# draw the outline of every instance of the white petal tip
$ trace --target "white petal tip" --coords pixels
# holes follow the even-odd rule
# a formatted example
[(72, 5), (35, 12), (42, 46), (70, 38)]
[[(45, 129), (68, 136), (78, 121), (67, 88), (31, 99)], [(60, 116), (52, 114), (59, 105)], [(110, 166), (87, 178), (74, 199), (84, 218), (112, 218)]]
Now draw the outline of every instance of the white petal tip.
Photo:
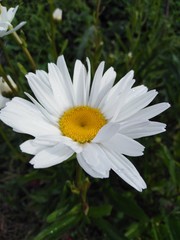
[(130, 70), (124, 77), (130, 77), (132, 80), (134, 76), (134, 70)]
[(168, 103), (164, 103), (166, 104), (166, 109), (167, 109), (172, 106)]
[(61, 60), (64, 60), (64, 55), (60, 55), (57, 60), (57, 62)]
[(142, 182), (142, 186), (135, 189), (138, 191), (141, 192), (147, 188), (147, 186), (145, 182)]
[(28, 80), (32, 77), (36, 75), (32, 72), (30, 72), (25, 75), (25, 76)]
[(33, 168), (35, 164), (34, 156), (29, 162), (32, 166), (33, 164)]
[(30, 162), (32, 161), (28, 162), (32, 165), (33, 165), (34, 170), (35, 169), (38, 169), (47, 168), (47, 167), (40, 165), (37, 163), (32, 162), (34, 161)]
[(129, 73), (130, 75), (131, 73), (134, 77), (134, 70), (130, 70)]
[(19, 147), (22, 152), (23, 152), (23, 145), (22, 143)]
[(35, 169), (40, 169), (42, 167), (38, 167), (38, 166), (34, 164), (33, 167)]
[(28, 22), (24, 21), (20, 23), (21, 25), (22, 26), (26, 24)]

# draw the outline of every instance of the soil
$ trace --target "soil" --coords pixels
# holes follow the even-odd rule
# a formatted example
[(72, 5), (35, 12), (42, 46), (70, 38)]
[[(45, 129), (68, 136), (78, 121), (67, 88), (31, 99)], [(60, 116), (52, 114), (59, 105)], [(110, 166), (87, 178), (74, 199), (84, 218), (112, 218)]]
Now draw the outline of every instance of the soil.
[(8, 205), (4, 204), (0, 204), (0, 240), (23, 240), (28, 239), (28, 237), (30, 234), (31, 230), (31, 226), (28, 221), (22, 218), (21, 214), (14, 210), (9, 207)]

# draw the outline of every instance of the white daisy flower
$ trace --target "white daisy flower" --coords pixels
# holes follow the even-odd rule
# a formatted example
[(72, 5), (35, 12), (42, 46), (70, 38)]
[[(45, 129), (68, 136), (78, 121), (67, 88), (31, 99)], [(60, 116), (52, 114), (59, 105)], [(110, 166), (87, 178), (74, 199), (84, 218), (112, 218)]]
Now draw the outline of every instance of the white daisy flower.
[(132, 163), (128, 160), (126, 156), (143, 156), (144, 146), (137, 142), (135, 139), (160, 133), (165, 131), (165, 124), (148, 120), (170, 107), (169, 103), (161, 103), (146, 107), (157, 95), (156, 89), (150, 91), (144, 86), (132, 87), (135, 81), (133, 78), (133, 71), (131, 71), (122, 78), (118, 83), (113, 86), (117, 74), (111, 66), (104, 74), (104, 62), (101, 62), (96, 71), (91, 85), (91, 68), (89, 59), (87, 59), (88, 72), (81, 61), (77, 60), (74, 67), (73, 80), (72, 81), (63, 56), (60, 56), (57, 61), (57, 65), (52, 63), (48, 64), (48, 73), (40, 70), (26, 75), (29, 84), (37, 100), (28, 93), (25, 94), (33, 101), (31, 102), (16, 96), (12, 101), (8, 102), (6, 107), (0, 112), (0, 118), (3, 122), (12, 127), (14, 131), (31, 135), (35, 138), (29, 140), (20, 145), (22, 151), (29, 154), (35, 155), (30, 162), (35, 168), (46, 168), (63, 162), (75, 153), (79, 164), (90, 176), (97, 178), (108, 178), (111, 169), (130, 185), (139, 191), (146, 188), (146, 184)]
[(22, 27), (26, 22), (24, 22), (24, 21), (19, 24), (14, 28), (13, 27), (11, 23), (13, 19), (15, 16), (17, 9), (18, 11), (18, 6), (17, 6), (14, 8), (10, 8), (8, 11), (6, 7), (5, 7), (0, 4), (0, 37), (2, 37), (16, 31)]
[(58, 8), (56, 8), (53, 13), (53, 19), (57, 21), (61, 21), (62, 19), (62, 9)]
[[(1, 76), (0, 78), (0, 108), (1, 110), (4, 106), (5, 108), (6, 103), (9, 101), (11, 100), (3, 95), (6, 94), (6, 95), (10, 93), (12, 93), (12, 91), (10, 87), (8, 85)], [(13, 80), (10, 75), (7, 75), (7, 77), (13, 88), (14, 87), (16, 90), (17, 88), (17, 86)]]

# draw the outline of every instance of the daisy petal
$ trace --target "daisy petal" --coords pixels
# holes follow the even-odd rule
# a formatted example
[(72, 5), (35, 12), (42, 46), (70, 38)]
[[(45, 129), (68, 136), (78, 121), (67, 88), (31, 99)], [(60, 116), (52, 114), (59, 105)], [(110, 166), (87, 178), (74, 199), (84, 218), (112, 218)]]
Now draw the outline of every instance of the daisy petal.
[(33, 136), (44, 135), (45, 133), (48, 134), (57, 134), (57, 132), (59, 132), (58, 128), (49, 123), (49, 122), (41, 113), (35, 106), (35, 105), (28, 101), (18, 97), (14, 97), (12, 101), (8, 102), (5, 108), (1, 110), (0, 117), (1, 120), (14, 129), (21, 133), (24, 133), (29, 134)]
[(58, 135), (45, 135), (36, 137), (35, 139), (26, 141), (22, 144), (20, 146), (21, 151), (24, 152), (35, 155), (36, 154), (42, 150), (48, 147), (50, 147), (59, 143), (63, 143), (63, 138), (60, 134)]
[(130, 185), (140, 192), (147, 187), (146, 184), (134, 166), (127, 158), (122, 155), (118, 154), (118, 156), (115, 152), (111, 151), (111, 152), (107, 150), (106, 152), (108, 156), (111, 161), (111, 167), (116, 174), (118, 175), (125, 181)]
[(36, 143), (35, 140), (28, 140), (26, 141), (20, 145), (20, 148), (22, 152), (34, 155), (41, 151), (48, 146), (41, 145)]
[(7, 12), (7, 17), (9, 22), (12, 22), (13, 18), (14, 18), (19, 6), (14, 7), (16, 8), (9, 8), (9, 10)]
[(78, 143), (67, 137), (59, 135), (47, 135), (39, 136), (32, 140), (27, 141), (20, 145), (20, 149), (24, 152), (31, 154), (36, 154), (41, 150), (47, 147), (48, 147), (61, 143), (71, 148), (74, 152), (78, 153), (82, 152), (82, 145)]
[(86, 92), (86, 85), (87, 73), (85, 67), (82, 63), (81, 61), (77, 60), (75, 63), (74, 69), (73, 80), (73, 84), (75, 100), (75, 104), (78, 105), (85, 105), (87, 104), (86, 99), (87, 101)]
[(145, 107), (154, 99), (157, 94), (158, 93), (154, 90), (152, 90), (146, 93), (143, 93), (143, 94), (134, 99), (134, 98), (126, 104), (125, 103), (123, 107), (116, 118), (116, 121), (122, 121), (129, 118), (130, 117), (137, 112)]
[(101, 128), (95, 137), (92, 141), (92, 142), (96, 143), (100, 143), (110, 140), (112, 136), (113, 137), (115, 134), (116, 133), (117, 133), (120, 127), (121, 126), (117, 123), (112, 123), (110, 122), (108, 123)]
[[(121, 115), (123, 114), (127, 114), (125, 113), (127, 112), (123, 113), (123, 110), (127, 110), (128, 108), (128, 103), (130, 107), (132, 104), (132, 103), (136, 102), (138, 98), (140, 98), (143, 94), (147, 93), (148, 90), (146, 86), (140, 85), (142, 86), (135, 87), (129, 90), (125, 91), (120, 94), (117, 102), (115, 106), (116, 106), (116, 112), (114, 113), (113, 120), (117, 120), (118, 116), (120, 116), (122, 117), (121, 122), (123, 118)], [(136, 109), (134, 110), (138, 111), (138, 109)], [(133, 114), (132, 111), (131, 113)], [(126, 109), (125, 107), (126, 105)]]
[[(104, 98), (106, 95), (110, 90), (114, 83), (116, 77), (116, 73), (112, 67), (105, 72), (103, 76), (99, 81), (100, 81), (99, 84), (100, 87), (93, 90), (96, 91), (93, 93), (94, 97), (93, 98), (90, 102), (90, 105), (94, 107), (98, 107), (101, 103), (101, 102)], [(92, 88), (91, 91), (92, 93)]]
[(79, 143), (74, 141), (70, 138), (63, 136), (62, 137), (61, 141), (66, 145), (71, 148), (74, 152), (79, 153), (83, 151), (83, 147), (81, 143), (80, 145)]
[(99, 145), (94, 143), (95, 144), (91, 143), (92, 144), (87, 144), (85, 145), (83, 150), (81, 154), (85, 160), (88, 165), (95, 171), (100, 173), (102, 176), (107, 177), (109, 174), (110, 167), (109, 162), (106, 155)]
[(118, 133), (111, 138), (109, 142), (104, 142), (103, 145), (107, 147), (110, 150), (112, 150), (120, 154), (124, 154), (128, 156), (143, 156), (144, 146), (139, 143), (131, 138), (128, 137), (119, 133)]
[(35, 168), (45, 168), (53, 166), (62, 162), (69, 158), (69, 157), (73, 155), (74, 152), (68, 147), (61, 143), (58, 144), (52, 147), (47, 148), (41, 151), (33, 157), (31, 161), (30, 162), (34, 167)]
[(20, 23), (15, 27), (11, 30), (7, 31), (5, 31), (2, 35), (1, 33), (1, 37), (5, 36), (14, 32), (18, 30), (24, 25), (27, 23), (24, 21)]
[(57, 62), (57, 67), (59, 68), (61, 73), (64, 78), (65, 81), (67, 85), (71, 96), (72, 96), (72, 100), (74, 99), (73, 90), (73, 85), (71, 79), (66, 63), (63, 55), (62, 55), (58, 57)]
[(129, 92), (131, 88), (135, 81), (133, 78), (134, 74), (134, 70), (133, 72), (132, 70), (126, 74), (120, 81), (113, 86), (107, 95), (107, 96), (104, 97), (99, 106), (106, 117), (108, 119), (112, 118), (115, 119), (122, 108), (129, 98)]
[(66, 82), (59, 69), (55, 64), (51, 63), (49, 65), (48, 63), (49, 77), (49, 81), (51, 85), (52, 90), (57, 103), (61, 108), (61, 109), (65, 109), (64, 110), (72, 106), (73, 106), (73, 102), (72, 95), (68, 87), (68, 83)]
[(100, 85), (100, 81), (103, 75), (104, 67), (105, 63), (103, 62), (101, 62), (98, 67), (95, 73), (94, 78), (93, 80), (90, 94), (89, 102), (90, 106), (93, 100), (96, 97), (97, 93), (98, 89), (99, 91)]
[(93, 169), (92, 168), (92, 167), (88, 165), (88, 164), (85, 160), (81, 153), (79, 154), (77, 154), (77, 160), (79, 164), (84, 170), (86, 173), (95, 178), (107, 178), (108, 176), (109, 175), (105, 176), (103, 175), (98, 172), (97, 172)]
[[(119, 104), (121, 101), (121, 99), (119, 99), (120, 96), (123, 92), (123, 96), (125, 94), (124, 93), (129, 91), (134, 83), (136, 81), (133, 79), (134, 73), (135, 72), (131, 70), (131, 71), (127, 73), (124, 77), (120, 79), (120, 81), (113, 86), (107, 95), (108, 96), (105, 96), (100, 105), (100, 107), (105, 107), (103, 108), (109, 109), (107, 111), (112, 108), (117, 100)], [(116, 108), (118, 107), (116, 106), (115, 106)], [(122, 97), (124, 98), (124, 96)]]
[(145, 108), (140, 110), (140, 111), (133, 115), (131, 119), (132, 123), (133, 122), (137, 120), (141, 120), (143, 122), (154, 117), (158, 115), (170, 107), (170, 104), (165, 102), (157, 104), (156, 104)]
[[(57, 106), (52, 90), (50, 88), (45, 82), (38, 78), (37, 74), (30, 73), (26, 75), (26, 77), (28, 80), (29, 85), (31, 88), (34, 94), (38, 100), (48, 111), (54, 115), (59, 116), (59, 106)], [(38, 70), (38, 75), (41, 76), (45, 75), (39, 71)]]
[[(36, 75), (38, 78), (38, 79), (42, 80), (40, 81), (47, 85), (47, 87), (49, 87), (52, 93), (51, 84), (50, 86), (48, 75), (45, 71), (41, 70), (36, 70)], [(28, 76), (28, 74), (25, 75)]]
[(114, 85), (109, 94), (109, 97), (113, 97), (118, 95), (123, 92), (126, 91), (130, 90), (135, 81), (133, 78), (134, 76), (134, 71), (132, 70), (128, 72), (124, 77), (119, 80), (119, 82)]
[(91, 74), (91, 65), (89, 59), (90, 58), (86, 58), (86, 60), (88, 68), (87, 76), (86, 83), (86, 103), (88, 103), (89, 98), (90, 88)]
[(161, 123), (157, 122), (148, 121), (146, 122), (137, 124), (133, 124), (125, 127), (121, 129), (120, 130), (121, 133), (124, 134), (129, 137), (135, 139), (143, 137), (150, 136), (161, 133), (165, 131), (166, 124)]
[(44, 108), (29, 94), (27, 93), (25, 93), (34, 104), (37, 108), (47, 119), (47, 120), (54, 125), (56, 125), (58, 127), (57, 121), (58, 123), (58, 118), (52, 115)]

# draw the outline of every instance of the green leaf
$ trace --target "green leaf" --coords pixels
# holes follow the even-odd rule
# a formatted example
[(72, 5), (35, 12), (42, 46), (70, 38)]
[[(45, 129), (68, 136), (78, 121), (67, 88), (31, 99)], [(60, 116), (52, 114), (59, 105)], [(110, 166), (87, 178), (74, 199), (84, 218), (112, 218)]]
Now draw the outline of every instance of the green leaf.
[(173, 157), (168, 149), (165, 145), (161, 144), (162, 150), (161, 148), (161, 152), (162, 158), (168, 170), (172, 180), (176, 187), (177, 184), (176, 179), (176, 163)]
[(109, 216), (110, 215), (112, 210), (112, 206), (109, 204), (103, 204), (103, 205), (96, 207), (90, 207), (89, 212), (89, 217), (96, 218), (100, 218), (105, 216)]
[(83, 215), (82, 214), (81, 205), (79, 204), (75, 206), (67, 212), (66, 211), (65, 207), (64, 209), (60, 209), (55, 211), (47, 217), (47, 221), (49, 222), (53, 221), (53, 224), (52, 224), (46, 228), (35, 237), (34, 240), (40, 240), (55, 239), (56, 236), (60, 237), (59, 236), (79, 223), (79, 222), (82, 218)]
[(142, 231), (142, 227), (141, 224), (137, 223), (135, 223), (131, 224), (128, 228), (128, 229), (125, 234), (125, 236), (129, 239), (133, 239), (138, 236), (139, 236), (141, 231)]
[(111, 189), (110, 188), (109, 193), (111, 198), (114, 203), (119, 210), (125, 214), (139, 220), (144, 221), (148, 221), (149, 219), (145, 212), (143, 210), (136, 202), (132, 197), (131, 195), (124, 196), (123, 195), (116, 192)]
[(180, 235), (180, 224), (179, 217), (177, 216), (173, 216), (167, 217), (165, 214), (164, 217), (165, 226), (167, 230), (167, 236), (169, 236), (169, 240), (171, 240), (178, 239)]
[(63, 207), (59, 209), (56, 210), (49, 215), (48, 216), (46, 220), (48, 221), (46, 222), (52, 223), (50, 222), (54, 222), (57, 218), (62, 216), (65, 212), (67, 210), (67, 206), (66, 206), (64, 207)]
[(67, 216), (63, 216), (63, 217), (60, 221), (56, 221), (56, 222), (45, 229), (37, 235), (34, 239), (35, 240), (46, 240), (51, 239), (55, 240), (57, 236), (60, 237), (61, 235), (62, 234), (73, 227), (78, 224), (78, 223), (81, 219), (81, 216), (79, 215), (72, 216), (66, 215)]
[(107, 221), (103, 219), (99, 218), (98, 219), (94, 219), (94, 222), (97, 227), (105, 234), (109, 237), (106, 239), (117, 240), (124, 240), (128, 239), (122, 236), (120, 236), (120, 233), (116, 230), (118, 229), (115, 229), (113, 225), (112, 225)]

